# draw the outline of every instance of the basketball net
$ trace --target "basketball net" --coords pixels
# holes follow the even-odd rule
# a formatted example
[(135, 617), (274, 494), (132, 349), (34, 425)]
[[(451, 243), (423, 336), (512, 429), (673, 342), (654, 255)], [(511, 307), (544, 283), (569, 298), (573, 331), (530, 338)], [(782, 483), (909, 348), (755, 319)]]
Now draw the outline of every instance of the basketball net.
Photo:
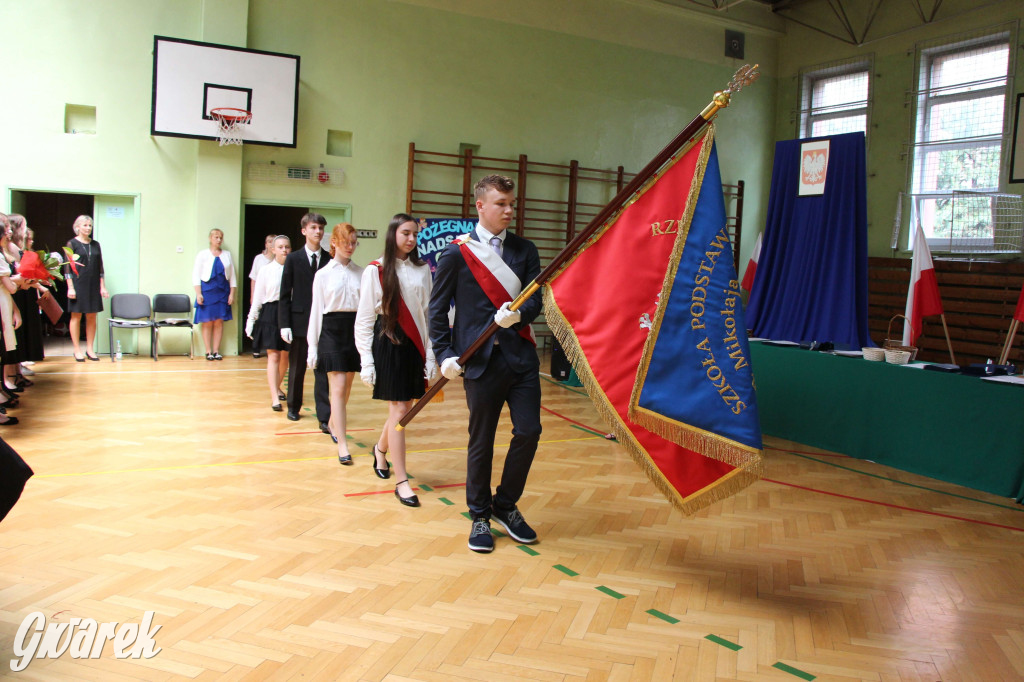
[(241, 145), (243, 142), (241, 125), (251, 123), (252, 113), (246, 110), (231, 108), (219, 108), (210, 110), (211, 117), (217, 122), (219, 130), (219, 146), (230, 145)]

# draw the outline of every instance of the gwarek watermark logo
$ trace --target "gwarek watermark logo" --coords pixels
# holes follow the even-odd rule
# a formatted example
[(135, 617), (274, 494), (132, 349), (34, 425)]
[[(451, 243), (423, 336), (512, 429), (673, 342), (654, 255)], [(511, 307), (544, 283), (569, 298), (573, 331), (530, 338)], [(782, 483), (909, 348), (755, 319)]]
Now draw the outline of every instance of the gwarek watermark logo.
[(57, 659), (66, 653), (75, 659), (87, 658), (100, 659), (107, 640), (112, 640), (115, 657), (119, 659), (132, 658), (152, 658), (161, 651), (153, 638), (162, 625), (153, 626), (154, 611), (145, 611), (141, 624), (112, 622), (98, 623), (93, 619), (72, 618), (65, 622), (48, 622), (42, 612), (31, 612), (22, 622), (15, 637), (13, 652), (17, 657), (10, 660), (10, 670), (17, 672), (25, 670), (33, 659)]

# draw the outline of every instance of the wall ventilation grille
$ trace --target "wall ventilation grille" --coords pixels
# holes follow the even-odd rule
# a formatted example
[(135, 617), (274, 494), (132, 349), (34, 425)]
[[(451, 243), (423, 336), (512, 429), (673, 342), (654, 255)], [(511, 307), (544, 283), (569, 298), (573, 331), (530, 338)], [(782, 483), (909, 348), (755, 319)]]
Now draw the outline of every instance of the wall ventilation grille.
[(339, 168), (327, 168), (322, 164), (317, 168), (301, 166), (279, 165), (272, 163), (248, 163), (247, 168), (247, 178), (252, 181), (273, 183), (338, 186), (343, 185), (345, 178), (345, 172)]

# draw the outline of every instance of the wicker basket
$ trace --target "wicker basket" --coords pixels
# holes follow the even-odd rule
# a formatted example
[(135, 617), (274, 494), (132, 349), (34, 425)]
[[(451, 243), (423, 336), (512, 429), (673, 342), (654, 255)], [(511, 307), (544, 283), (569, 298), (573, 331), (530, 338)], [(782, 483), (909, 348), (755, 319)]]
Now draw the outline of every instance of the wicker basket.
[(892, 325), (898, 318), (902, 318), (906, 323), (910, 323), (904, 315), (898, 314), (892, 317), (889, 323), (887, 331), (887, 337), (884, 341), (883, 346), (884, 349), (908, 351), (910, 354), (909, 361), (911, 362), (915, 360), (918, 350), (916, 346), (907, 346), (902, 344), (902, 338), (896, 339), (892, 338)]
[(863, 359), (870, 361), (885, 361), (884, 349), (875, 347), (864, 347), (862, 349)]

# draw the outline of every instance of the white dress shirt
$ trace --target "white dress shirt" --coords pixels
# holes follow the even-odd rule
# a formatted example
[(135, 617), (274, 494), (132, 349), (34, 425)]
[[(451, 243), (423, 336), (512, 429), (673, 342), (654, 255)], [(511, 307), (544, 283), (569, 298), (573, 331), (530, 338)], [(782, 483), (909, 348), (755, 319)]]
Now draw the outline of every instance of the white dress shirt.
[(274, 258), (268, 258), (262, 252), (254, 257), (253, 263), (248, 277), (252, 280), (256, 280), (259, 272), (264, 266), (274, 261)]
[(200, 251), (195, 260), (193, 272), (193, 286), (200, 286), (202, 282), (209, 282), (212, 275), (215, 260), (219, 257), (222, 263), (231, 288), (236, 288), (236, 283), (235, 274), (230, 253), (226, 250), (222, 250), (217, 257), (208, 248)]
[[(420, 334), (427, 358), (426, 363), (428, 368), (435, 366), (427, 319), (427, 315), (432, 285), (432, 278), (429, 265), (415, 266), (406, 259), (397, 261), (397, 271), (402, 299), (408, 308)], [(379, 268), (375, 266), (368, 266), (363, 270), (358, 309), (354, 330), (356, 346), (360, 354), (362, 368), (374, 367), (372, 352), (373, 332), (376, 318), (382, 311), (382, 290), (380, 282)], [(382, 263), (383, 256), (376, 260)]]
[(255, 323), (259, 316), (261, 308), (265, 303), (278, 301), (280, 297), (280, 288), (283, 271), (283, 265), (274, 260), (261, 268), (256, 278), (256, 282), (253, 292), (252, 302), (247, 320)]
[(319, 250), (315, 251), (311, 251), (307, 243), (304, 246), (304, 250), (306, 257), (307, 262), (312, 268), (312, 258), (315, 253), (318, 259), (318, 268), (321, 267), (320, 259), (322, 255)]
[(327, 265), (316, 272), (313, 283), (311, 308), (307, 336), (310, 357), (314, 357), (317, 353), (318, 344), (322, 326), (323, 315), (332, 312), (355, 312), (359, 306), (361, 280), (364, 268), (351, 261), (346, 266), (332, 258)]
[(479, 241), (491, 248), (490, 240), (495, 237), (499, 239), (501, 243), (499, 254), (500, 256), (503, 249), (503, 244), (508, 230), (502, 230), (500, 234), (497, 235), (490, 233), (479, 221), (475, 229)]

